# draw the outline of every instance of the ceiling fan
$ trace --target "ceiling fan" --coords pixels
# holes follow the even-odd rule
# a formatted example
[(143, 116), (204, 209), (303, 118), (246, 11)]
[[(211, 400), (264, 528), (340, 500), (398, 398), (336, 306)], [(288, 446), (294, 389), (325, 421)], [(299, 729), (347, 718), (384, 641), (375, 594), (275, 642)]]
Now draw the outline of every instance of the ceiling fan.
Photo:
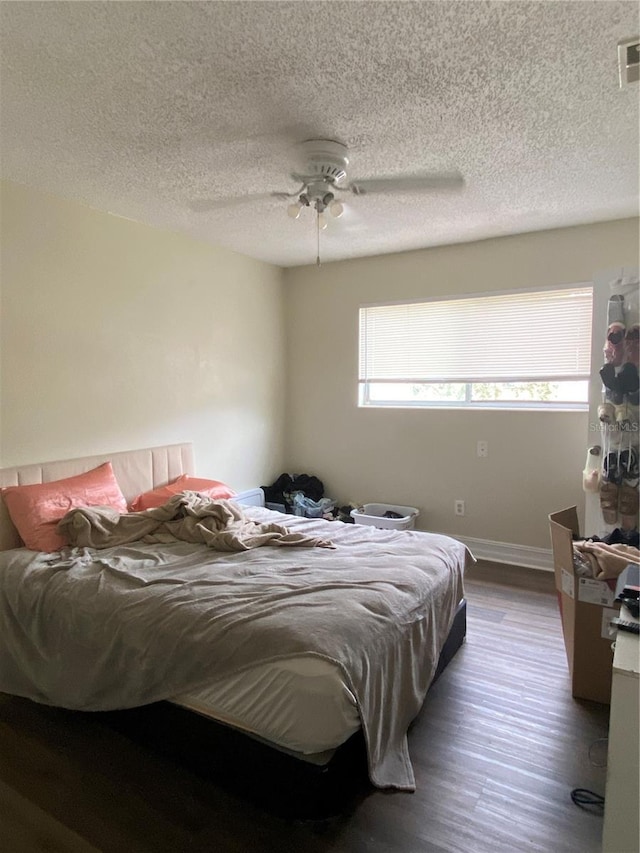
[[(291, 218), (297, 219), (304, 208), (309, 207), (316, 211), (316, 226), (319, 246), (319, 233), (328, 225), (327, 214), (337, 218), (345, 211), (342, 202), (345, 193), (360, 196), (376, 193), (399, 193), (433, 191), (454, 191), (462, 189), (465, 183), (462, 175), (457, 171), (421, 173), (348, 180), (349, 151), (346, 145), (336, 140), (326, 139), (310, 139), (298, 144), (299, 168), (289, 176), (299, 184), (293, 192), (278, 191), (227, 198), (196, 201), (191, 206), (194, 211), (207, 211), (274, 198), (290, 202), (286, 211)], [(320, 264), (318, 248), (317, 264)]]

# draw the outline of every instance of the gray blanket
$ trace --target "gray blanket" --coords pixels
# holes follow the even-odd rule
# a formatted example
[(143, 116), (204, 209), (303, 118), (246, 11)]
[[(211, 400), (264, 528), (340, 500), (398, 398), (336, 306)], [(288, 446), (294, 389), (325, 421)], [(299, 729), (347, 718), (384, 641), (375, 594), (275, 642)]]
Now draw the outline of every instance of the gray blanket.
[(173, 545), (132, 543), (99, 550), (76, 548), (50, 555), (19, 549), (0, 554), (0, 690), (42, 702), (79, 710), (103, 710), (131, 707), (181, 695), (216, 679), (277, 659), (313, 654), (337, 664), (357, 701), (368, 750), (370, 778), (376, 786), (413, 790), (415, 785), (406, 739), (407, 726), (419, 711), (462, 593), (461, 573), (468, 553), (462, 544), (443, 536), (281, 516), (259, 508), (244, 508), (250, 519), (260, 525), (281, 522), (287, 536), (294, 534), (305, 540), (333, 541), (335, 548), (261, 548), (229, 554), (175, 539)]
[(239, 505), (227, 500), (214, 500), (193, 491), (186, 491), (177, 494), (159, 507), (135, 513), (121, 514), (116, 510), (108, 507), (85, 507), (75, 508), (68, 512), (57, 525), (57, 530), (70, 546), (103, 549), (138, 541), (171, 543), (177, 540), (204, 544), (217, 551), (242, 551), (268, 545), (320, 547), (333, 548), (331, 542), (289, 531), (280, 525), (273, 523), (259, 523), (249, 520)]

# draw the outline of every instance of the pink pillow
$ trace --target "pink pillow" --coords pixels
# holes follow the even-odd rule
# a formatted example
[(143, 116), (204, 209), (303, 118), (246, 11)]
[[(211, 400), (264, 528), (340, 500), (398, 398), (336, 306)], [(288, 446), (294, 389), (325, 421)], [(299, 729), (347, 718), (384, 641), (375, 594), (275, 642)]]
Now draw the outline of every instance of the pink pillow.
[(235, 492), (222, 482), (213, 480), (196, 478), (181, 474), (175, 481), (167, 485), (159, 487), (139, 495), (134, 499), (131, 505), (131, 510), (136, 512), (157, 507), (165, 503), (174, 495), (186, 490), (195, 491), (214, 499), (228, 499), (234, 496)]
[(49, 552), (59, 550), (67, 543), (55, 530), (58, 522), (71, 508), (85, 506), (110, 506), (122, 513), (127, 511), (126, 501), (116, 479), (109, 461), (87, 472), (68, 478), (41, 484), (5, 487), (1, 491), (11, 519), (26, 547), (33, 550)]

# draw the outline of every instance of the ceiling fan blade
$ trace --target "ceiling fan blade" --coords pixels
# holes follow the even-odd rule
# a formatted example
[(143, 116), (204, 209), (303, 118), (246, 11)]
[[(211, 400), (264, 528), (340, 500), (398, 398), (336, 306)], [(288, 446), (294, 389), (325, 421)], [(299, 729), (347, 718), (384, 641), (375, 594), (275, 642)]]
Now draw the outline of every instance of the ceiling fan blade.
[(456, 171), (449, 172), (438, 172), (417, 174), (393, 177), (385, 177), (352, 181), (346, 188), (356, 195), (363, 195), (371, 193), (433, 191), (442, 190), (453, 191), (462, 189), (465, 184), (462, 174)]
[(218, 210), (236, 206), (248, 203), (253, 203), (275, 198), (284, 201), (296, 196), (296, 193), (278, 192), (269, 192), (267, 193), (260, 193), (248, 194), (240, 196), (215, 199), (204, 199), (194, 200), (189, 203), (190, 210), (198, 213)]
[(333, 226), (336, 233), (345, 234), (351, 234), (366, 231), (368, 226), (365, 219), (350, 202), (345, 201), (343, 204), (343, 214), (338, 218), (328, 217), (330, 226)]

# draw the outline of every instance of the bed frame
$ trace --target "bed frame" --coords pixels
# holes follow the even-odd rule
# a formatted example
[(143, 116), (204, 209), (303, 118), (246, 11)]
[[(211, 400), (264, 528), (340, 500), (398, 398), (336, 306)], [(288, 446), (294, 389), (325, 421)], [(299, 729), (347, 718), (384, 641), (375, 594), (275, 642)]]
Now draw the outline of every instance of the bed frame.
[[(93, 716), (135, 738), (149, 743), (178, 760), (185, 760), (200, 773), (211, 775), (212, 765), (225, 767), (220, 779), (234, 788), (261, 800), (277, 791), (277, 802), (298, 817), (321, 817), (336, 810), (336, 796), (341, 802), (346, 791), (351, 797), (354, 787), (368, 787), (366, 776), (366, 758), (362, 735), (359, 731), (339, 748), (320, 760), (286, 751), (275, 745), (206, 716), (186, 709), (167, 701), (129, 711), (94, 713)], [(196, 475), (192, 443), (178, 444), (0, 469), (0, 487), (44, 483), (84, 473), (107, 461), (111, 462), (120, 487), (128, 503), (140, 493), (167, 484), (182, 474)], [(449, 634), (441, 652), (432, 686), (463, 643), (466, 633), (466, 602), (463, 598), (459, 605)], [(9, 516), (0, 493), (0, 551), (20, 547), (22, 542)], [(264, 493), (258, 488), (239, 493), (235, 499), (245, 505), (264, 506)], [(234, 776), (233, 767), (240, 771)]]

